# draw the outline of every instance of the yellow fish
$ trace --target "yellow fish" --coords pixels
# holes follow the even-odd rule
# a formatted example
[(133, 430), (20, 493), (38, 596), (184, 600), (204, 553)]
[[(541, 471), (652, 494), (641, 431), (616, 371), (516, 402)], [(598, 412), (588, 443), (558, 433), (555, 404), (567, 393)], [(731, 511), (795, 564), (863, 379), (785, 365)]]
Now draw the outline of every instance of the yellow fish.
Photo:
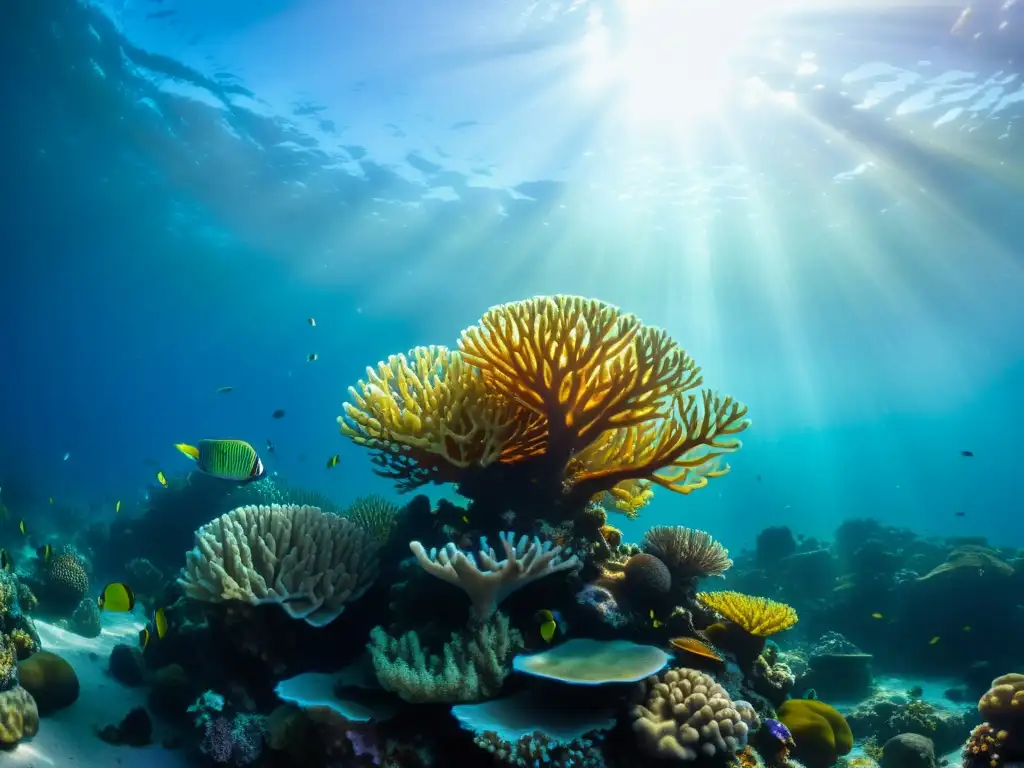
[(43, 562), (44, 564), (48, 564), (52, 554), (52, 546), (48, 543), (37, 549), (37, 554)]
[(875, 619), (882, 619), (884, 618), (883, 614), (876, 612), (871, 614), (871, 617)]
[(660, 628), (664, 624), (655, 617), (655, 611), (652, 609), (649, 614), (652, 621), (653, 628)]
[(936, 645), (940, 640), (940, 636), (935, 636), (929, 641), (929, 645)]
[(468, 516), (464, 515), (461, 518), (461, 519), (463, 523), (468, 524), (470, 521)]
[(556, 634), (558, 629), (558, 615), (554, 612), (545, 609), (537, 612), (536, 617), (540, 624), (540, 632), (542, 639), (546, 642), (550, 643)]
[(329, 469), (335, 467), (339, 463), (340, 459), (340, 455), (335, 455), (330, 457), (325, 466)]
[(24, 520), (23, 519), (19, 521), (19, 529), (20, 533), (24, 536), (27, 535), (26, 530), (26, 525)]
[(139, 632), (138, 636), (140, 648), (144, 651), (147, 646), (150, 638), (149, 630), (144, 626)]
[(165, 475), (162, 470), (161, 470), (156, 473), (156, 478), (163, 487), (167, 487), (168, 483)]
[(165, 610), (162, 606), (154, 612), (153, 623), (158, 639), (163, 639), (166, 634), (168, 627)]
[(97, 604), (100, 609), (112, 612), (130, 613), (135, 605), (135, 596), (129, 586), (120, 582), (115, 582), (107, 585), (98, 598)]
[(119, 513), (121, 506), (121, 501), (119, 500), (118, 499), (115, 505), (115, 514)]

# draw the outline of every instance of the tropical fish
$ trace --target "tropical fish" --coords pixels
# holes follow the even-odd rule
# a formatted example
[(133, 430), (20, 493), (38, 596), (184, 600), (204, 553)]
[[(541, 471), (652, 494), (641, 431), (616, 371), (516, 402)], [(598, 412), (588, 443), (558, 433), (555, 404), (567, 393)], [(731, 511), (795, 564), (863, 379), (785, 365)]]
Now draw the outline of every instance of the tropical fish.
[(174, 445), (180, 452), (196, 461), (198, 470), (203, 473), (221, 479), (243, 483), (260, 479), (266, 475), (266, 470), (255, 449), (245, 441), (233, 439), (204, 439), (196, 446), (181, 443)]
[(340, 455), (336, 454), (328, 459), (326, 466), (329, 469), (336, 467), (340, 460)]
[(167, 487), (168, 483), (164, 472), (161, 470), (156, 473), (156, 478), (163, 487)]
[(696, 656), (720, 662), (724, 659), (707, 644), (693, 637), (677, 637), (669, 639), (669, 644), (676, 650), (687, 652)]
[(48, 564), (52, 554), (52, 545), (48, 543), (39, 547), (36, 551), (38, 556), (44, 564)]
[(649, 614), (652, 621), (652, 626), (655, 628), (660, 628), (664, 623), (658, 620), (655, 615), (655, 610), (651, 609)]
[(150, 638), (150, 633), (147, 627), (143, 627), (138, 634), (140, 648), (144, 651), (147, 646)]
[(311, 361), (310, 362), (318, 360), (318, 354), (316, 353), (312, 353), (307, 357), (307, 361)]
[(960, 452), (961, 456), (966, 457), (974, 457), (974, 455), (973, 451), (969, 450), (961, 450)]
[(560, 615), (556, 612), (544, 609), (537, 612), (536, 618), (540, 624), (540, 635), (544, 641), (550, 643), (558, 631), (558, 625), (561, 619)]
[(883, 619), (884, 615), (881, 613), (876, 612), (871, 614), (871, 617), (875, 619)]
[(163, 639), (166, 634), (168, 627), (165, 610), (162, 606), (154, 611), (153, 620), (153, 625), (158, 639)]
[(282, 419), (285, 415), (285, 409), (276, 409), (272, 414), (272, 418), (277, 419)]
[(119, 513), (121, 506), (121, 501), (117, 499), (115, 506), (115, 514)]
[(219, 387), (216, 391), (218, 393), (225, 393), (233, 391), (233, 387), (231, 386), (221, 386), (223, 387)]
[(935, 636), (929, 641), (929, 645), (935, 645), (940, 642), (940, 636)]
[(9, 571), (13, 570), (13, 562), (10, 556), (7, 552), (6, 549), (0, 548), (0, 570), (5, 571)]
[(96, 603), (100, 609), (112, 612), (130, 613), (135, 605), (135, 596), (129, 586), (120, 582), (114, 582), (105, 586)]
[(267, 438), (266, 443), (266, 445), (268, 453), (275, 453), (275, 447), (271, 440)]
[(26, 526), (24, 519), (19, 520), (19, 530), (22, 535), (25, 536), (27, 535), (27, 531)]
[(315, 318), (311, 317), (310, 316), (307, 320), (308, 324), (313, 327), (316, 327), (316, 322)]
[(53, 497), (49, 497), (49, 504), (52, 505), (54, 504), (54, 500)]

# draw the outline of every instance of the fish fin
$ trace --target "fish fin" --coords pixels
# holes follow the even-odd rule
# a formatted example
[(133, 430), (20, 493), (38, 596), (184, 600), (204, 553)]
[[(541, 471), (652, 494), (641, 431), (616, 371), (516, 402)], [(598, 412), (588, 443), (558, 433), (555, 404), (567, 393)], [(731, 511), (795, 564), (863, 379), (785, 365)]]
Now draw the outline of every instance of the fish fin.
[(198, 460), (199, 456), (199, 450), (197, 447), (183, 443), (175, 444), (175, 448), (184, 455), (194, 460)]

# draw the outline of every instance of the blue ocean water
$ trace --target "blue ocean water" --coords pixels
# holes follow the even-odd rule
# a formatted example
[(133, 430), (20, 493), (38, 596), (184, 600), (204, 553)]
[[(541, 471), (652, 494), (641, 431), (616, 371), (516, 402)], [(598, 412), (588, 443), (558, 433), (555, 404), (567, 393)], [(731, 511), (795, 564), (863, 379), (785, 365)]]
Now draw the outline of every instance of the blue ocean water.
[(343, 400), (369, 364), (424, 343), (449, 345), (491, 305), (541, 294), (569, 293), (601, 298), (668, 330), (702, 364), (707, 382), (747, 402), (753, 422), (729, 477), (685, 498), (662, 492), (626, 534), (663, 522), (705, 528), (731, 548), (746, 547), (766, 524), (827, 537), (844, 518), (869, 516), (930, 535), (985, 535), (1001, 545), (1023, 545), (1017, 426), (1022, 423), (1021, 141), (1020, 10), (1014, 3), (976, 4), (963, 23), (957, 4), (758, 8), (704, 4), (688, 11), (605, 0), (508, 3), (278, 0), (243, 3), (40, 0), (0, 9), (2, 174), (0, 314), (0, 493), (38, 532), (58, 528), (63, 508), (100, 520), (144, 507), (158, 468), (172, 475), (189, 469), (173, 444), (224, 435), (276, 446), (266, 465), (279, 477), (346, 502), (363, 493), (395, 493), (336, 428)]

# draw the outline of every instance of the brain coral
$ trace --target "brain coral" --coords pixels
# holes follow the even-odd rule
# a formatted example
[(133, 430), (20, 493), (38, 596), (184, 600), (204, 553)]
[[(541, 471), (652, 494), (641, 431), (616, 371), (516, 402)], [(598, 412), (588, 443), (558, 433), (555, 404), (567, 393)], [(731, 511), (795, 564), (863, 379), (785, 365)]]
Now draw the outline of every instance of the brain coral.
[(38, 732), (39, 722), (39, 716), (35, 701), (25, 689), (20, 687), (16, 687), (0, 693), (0, 746), (12, 746), (17, 744), (23, 739), (32, 737)]
[(853, 744), (853, 734), (844, 716), (832, 707), (819, 700), (792, 699), (784, 702), (778, 709), (778, 718), (792, 733), (797, 757), (810, 768), (826, 768), (835, 764), (838, 758), (849, 753)]
[(195, 534), (196, 547), (188, 554), (183, 576), (179, 581), (189, 597), (209, 602), (236, 600), (252, 604), (277, 603), (291, 616), (315, 626), (325, 626), (341, 614), (346, 604), (359, 598), (371, 585), (378, 573), (377, 545), (370, 533), (348, 519), (323, 513), (318, 508), (286, 505), (240, 507), (201, 527)]
[(81, 561), (76, 555), (69, 553), (64, 553), (54, 556), (50, 561), (45, 572), (47, 594), (54, 600), (70, 607), (76, 606), (88, 592), (89, 586), (89, 578)]
[(633, 709), (633, 727), (639, 738), (642, 750), (653, 757), (690, 761), (701, 756), (727, 758), (746, 746), (748, 734), (760, 726), (759, 718), (748, 702), (731, 700), (725, 690), (710, 676), (692, 669), (676, 668), (646, 680), (646, 701)]

